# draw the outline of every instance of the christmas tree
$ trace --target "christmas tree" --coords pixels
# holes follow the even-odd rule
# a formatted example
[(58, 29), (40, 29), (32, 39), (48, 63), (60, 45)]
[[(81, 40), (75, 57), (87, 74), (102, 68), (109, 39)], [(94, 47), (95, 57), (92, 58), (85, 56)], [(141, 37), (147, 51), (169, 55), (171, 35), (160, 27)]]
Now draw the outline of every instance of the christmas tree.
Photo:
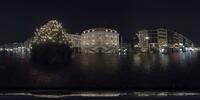
[(72, 53), (72, 49), (71, 42), (69, 34), (67, 34), (62, 26), (62, 24), (55, 20), (52, 20), (47, 23), (48, 24), (43, 25), (40, 29), (36, 29), (36, 33), (35, 31), (34, 36), (32, 39), (32, 42), (31, 57), (33, 61), (36, 61), (41, 63), (54, 64), (61, 64), (65, 63), (70, 60)]
[(43, 44), (47, 43), (62, 44), (71, 45), (71, 41), (68, 34), (67, 34), (62, 26), (62, 24), (55, 20), (52, 20), (50, 21), (46, 24), (41, 27), (40, 29), (36, 29), (36, 32), (34, 34), (35, 36), (33, 37), (32, 44)]

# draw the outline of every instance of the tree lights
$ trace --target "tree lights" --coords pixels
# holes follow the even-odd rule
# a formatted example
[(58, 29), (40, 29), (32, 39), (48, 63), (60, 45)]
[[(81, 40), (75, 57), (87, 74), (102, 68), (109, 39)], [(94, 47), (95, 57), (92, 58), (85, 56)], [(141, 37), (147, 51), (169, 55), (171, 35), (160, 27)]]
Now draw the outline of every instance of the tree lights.
[(67, 34), (62, 26), (62, 24), (55, 20), (52, 20), (50, 21), (46, 24), (41, 27), (42, 28), (36, 29), (36, 33), (35, 31), (34, 36), (32, 39), (32, 44), (43, 44), (48, 43), (63, 44), (70, 45), (71, 47), (71, 42), (69, 34)]
[(47, 23), (48, 24), (43, 25), (40, 29), (36, 29), (36, 33), (35, 31), (34, 36), (32, 39), (32, 43), (31, 41), (32, 46), (31, 53), (31, 59), (36, 62), (48, 64), (64, 64), (70, 61), (72, 54), (72, 45), (70, 37), (70, 35), (66, 33), (63, 27), (62, 28), (62, 24), (55, 20), (52, 20)]

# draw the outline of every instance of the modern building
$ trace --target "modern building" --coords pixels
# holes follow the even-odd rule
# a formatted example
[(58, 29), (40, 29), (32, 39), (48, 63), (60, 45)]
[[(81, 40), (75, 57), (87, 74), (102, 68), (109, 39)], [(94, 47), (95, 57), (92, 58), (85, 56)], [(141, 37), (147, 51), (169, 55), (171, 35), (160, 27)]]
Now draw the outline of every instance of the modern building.
[(118, 51), (119, 45), (119, 34), (116, 30), (105, 28), (95, 28), (87, 30), (86, 30), (82, 32), (81, 37), (81, 49), (82, 53), (116, 53)]
[(184, 36), (177, 32), (172, 31), (162, 28), (157, 28), (159, 29), (146, 30), (148, 29), (141, 30), (136, 33), (137, 37), (138, 37), (139, 41), (137, 46), (141, 49), (142, 52), (157, 52), (174, 51), (183, 51), (187, 49), (188, 48), (192, 48), (193, 46), (193, 42)]
[(139, 32), (135, 34), (137, 35), (139, 40), (138, 47), (140, 47), (142, 52), (146, 52), (151, 51), (155, 52), (163, 49), (167, 47), (168, 40), (167, 39), (167, 30), (162, 28), (158, 28), (160, 29), (150, 30), (143, 30), (137, 31)]

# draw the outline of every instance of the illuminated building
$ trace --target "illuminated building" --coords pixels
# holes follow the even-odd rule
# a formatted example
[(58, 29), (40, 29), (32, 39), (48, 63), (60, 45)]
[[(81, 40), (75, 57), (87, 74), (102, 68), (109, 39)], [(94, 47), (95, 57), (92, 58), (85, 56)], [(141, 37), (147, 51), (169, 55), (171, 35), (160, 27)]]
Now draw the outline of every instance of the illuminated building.
[(81, 52), (81, 34), (80, 36), (77, 32), (76, 34), (69, 34), (69, 36), (71, 40), (73, 49), (74, 49), (74, 52), (79, 53)]
[(168, 38), (169, 36), (168, 41), (169, 41), (168, 44), (169, 46), (168, 47), (170, 51), (186, 51), (186, 49), (191, 48), (195, 47), (194, 46), (192, 41), (186, 37), (179, 33), (178, 32), (168, 31)]
[(95, 28), (93, 29), (85, 30), (81, 35), (81, 45), (82, 53), (116, 53), (118, 51), (119, 45), (119, 34), (116, 30), (104, 28)]
[(154, 51), (155, 52), (163, 49), (167, 47), (167, 41), (168, 43), (167, 36), (167, 30), (162, 28), (158, 28), (160, 29), (150, 30), (143, 30), (137, 31), (139, 32), (135, 34), (137, 35), (139, 40), (138, 47), (140, 47), (142, 52)]
[(162, 28), (157, 28), (159, 29), (147, 30), (146, 29), (138, 31), (136, 34), (139, 40), (138, 45), (137, 45), (141, 50), (143, 52), (158, 52), (175, 51), (183, 51), (187, 49), (185, 48), (193, 48), (193, 42), (181, 34), (177, 32), (172, 31)]

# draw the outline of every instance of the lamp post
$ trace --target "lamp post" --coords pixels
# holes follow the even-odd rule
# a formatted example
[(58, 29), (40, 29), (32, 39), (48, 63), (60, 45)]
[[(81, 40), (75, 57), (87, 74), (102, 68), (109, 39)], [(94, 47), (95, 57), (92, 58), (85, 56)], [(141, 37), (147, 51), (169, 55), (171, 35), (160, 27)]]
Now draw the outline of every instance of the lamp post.
[(150, 49), (149, 42), (150, 37), (146, 36), (148, 37), (145, 37), (146, 41), (147, 41), (148, 51), (149, 53)]

